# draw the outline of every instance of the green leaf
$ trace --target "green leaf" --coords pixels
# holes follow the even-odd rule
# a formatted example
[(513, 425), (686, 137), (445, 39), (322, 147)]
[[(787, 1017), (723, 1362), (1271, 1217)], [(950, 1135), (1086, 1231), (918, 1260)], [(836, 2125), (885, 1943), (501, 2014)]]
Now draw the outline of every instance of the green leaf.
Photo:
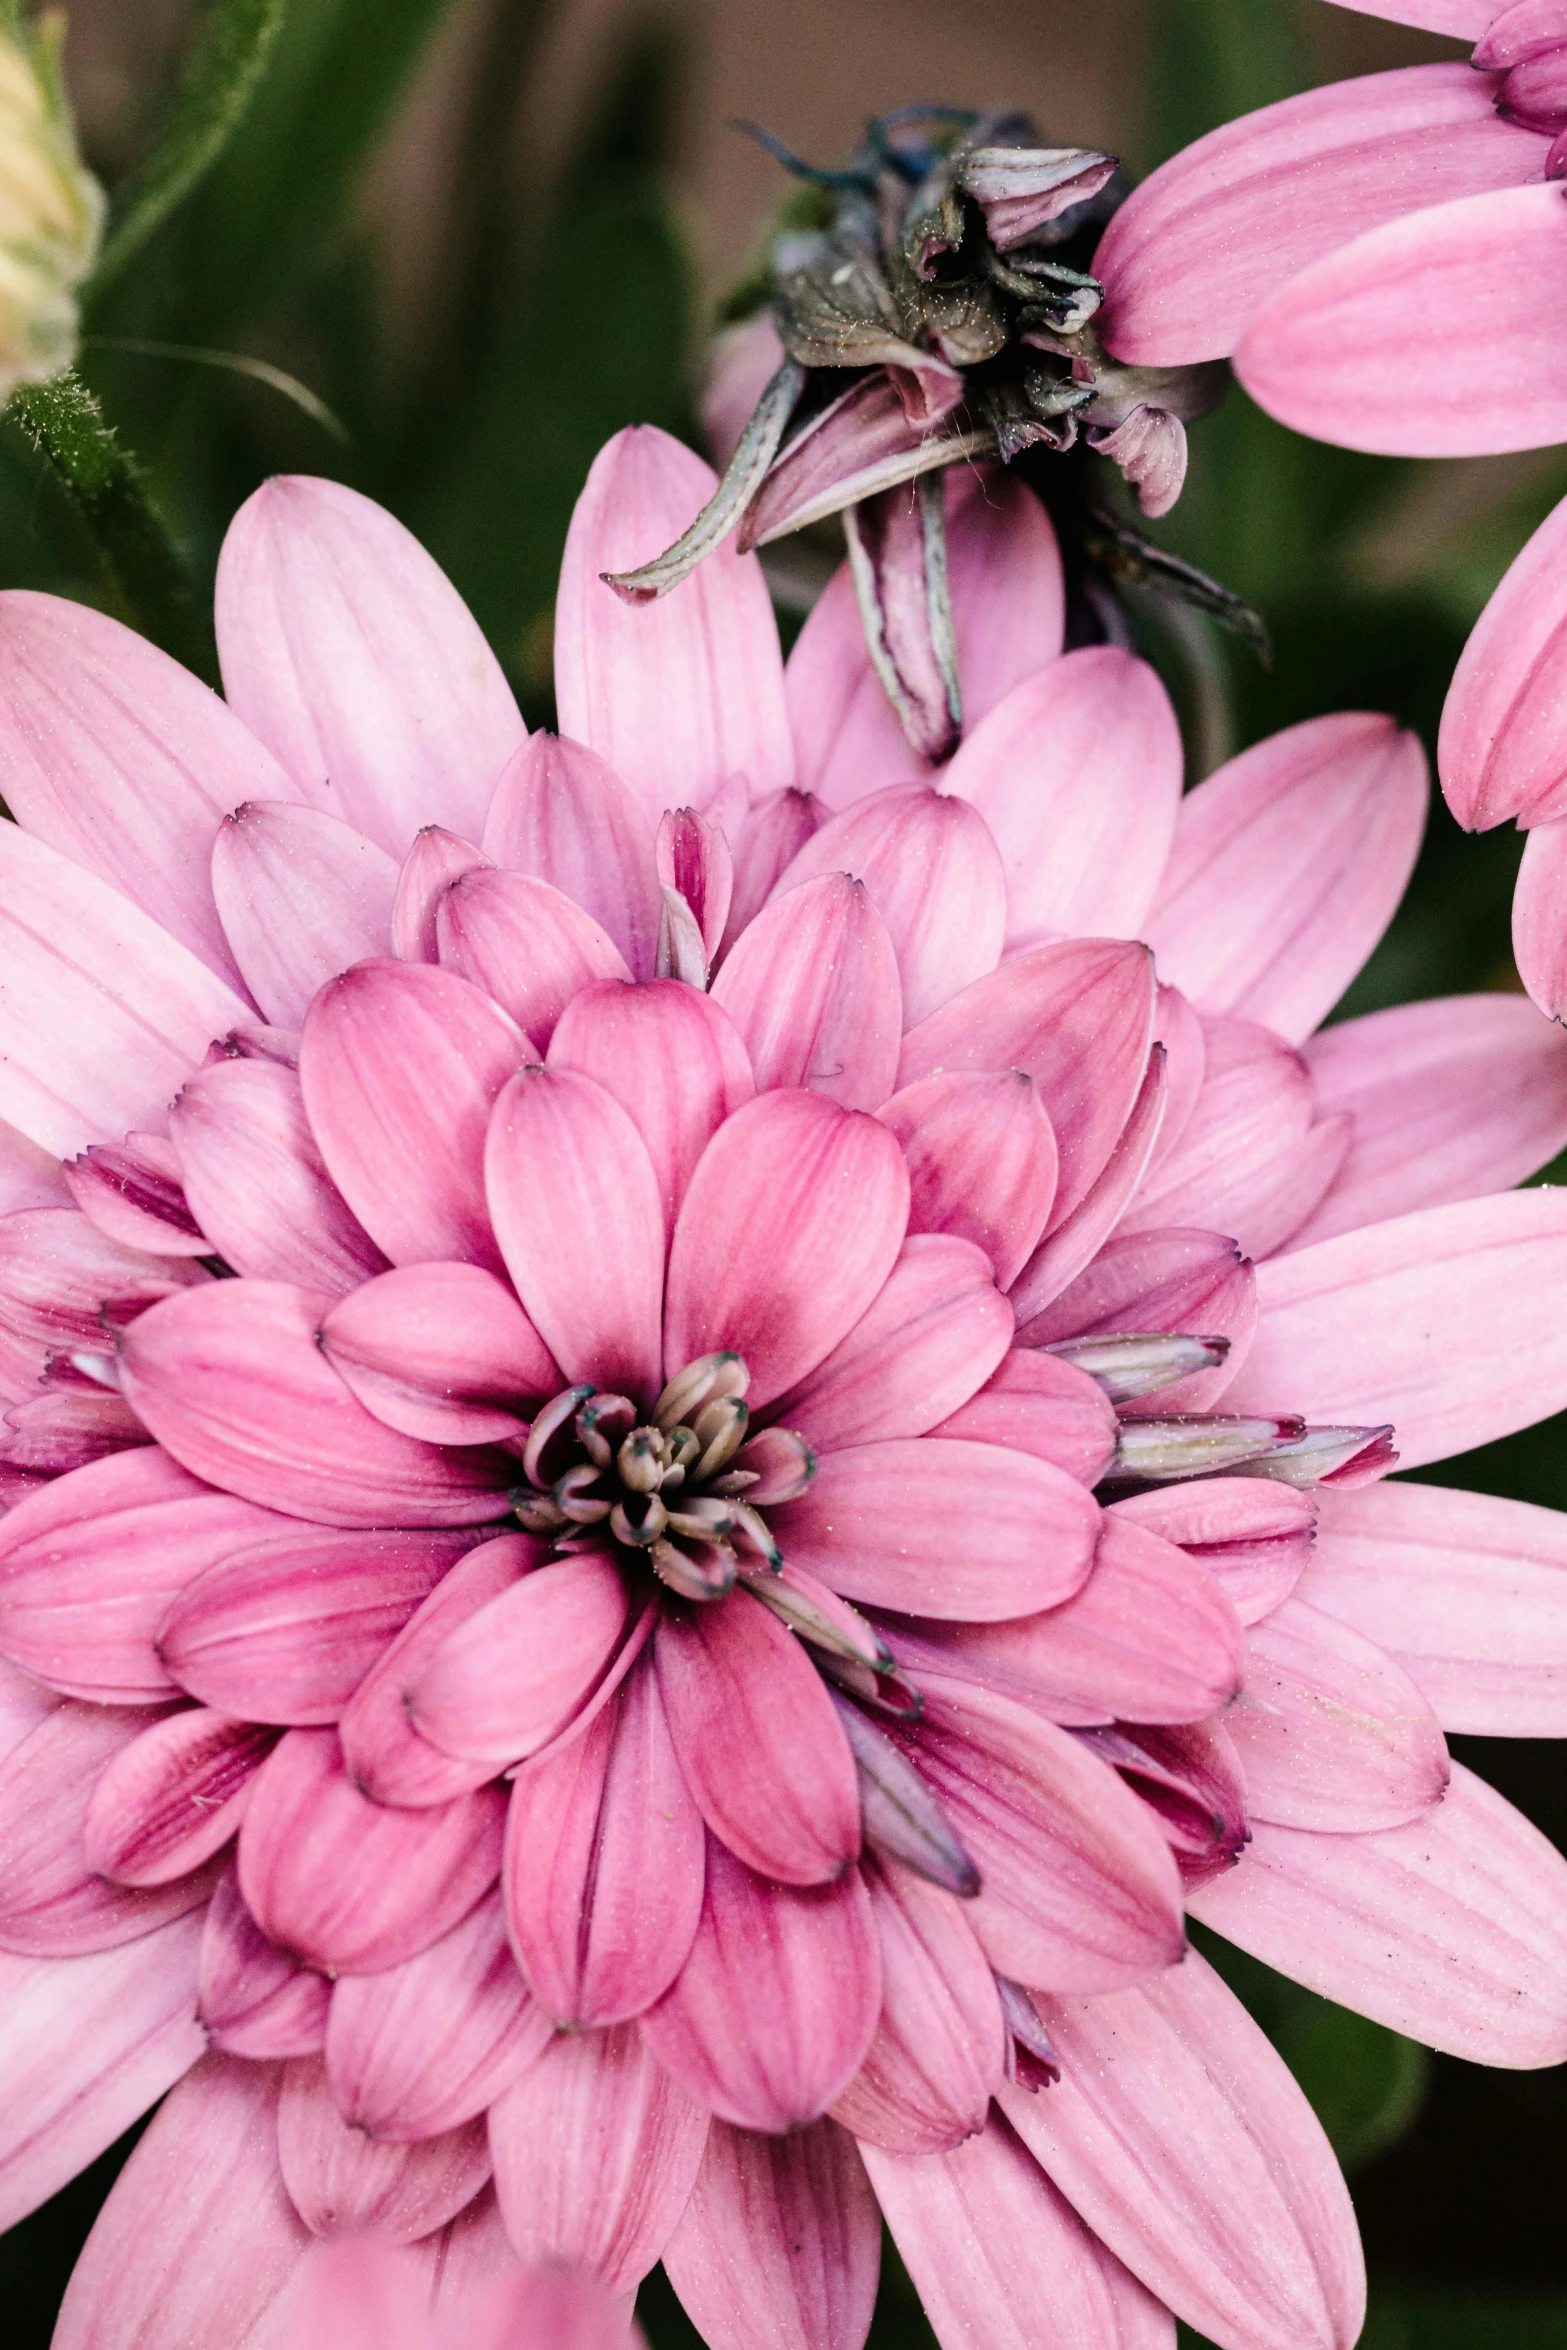
[(154, 151), (116, 203), (116, 215), (84, 294), (88, 302), (116, 279), (127, 264), (212, 168), (249, 108), (285, 18), (288, 0), (210, 0), (171, 110)]

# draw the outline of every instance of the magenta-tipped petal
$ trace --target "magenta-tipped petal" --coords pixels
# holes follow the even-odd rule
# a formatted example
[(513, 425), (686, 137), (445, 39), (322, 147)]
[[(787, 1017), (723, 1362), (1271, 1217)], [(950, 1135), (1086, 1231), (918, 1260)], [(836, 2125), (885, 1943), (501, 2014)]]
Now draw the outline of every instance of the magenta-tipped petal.
[(535, 877), (485, 866), (473, 868), (452, 883), (437, 902), (435, 921), (440, 963), (480, 989), (544, 1049), (564, 1008), (582, 988), (597, 979), (628, 980), (632, 974), (610, 936), (564, 892)]
[(575, 1717), (609, 1668), (628, 1628), (633, 1603), (625, 1577), (609, 1554), (593, 1553), (542, 1564), (452, 1630), (416, 1678), (405, 1682), (405, 1705), (414, 1728), (443, 1751), (462, 1761), (506, 1765), (538, 1752)]
[(760, 1089), (809, 1087), (847, 1109), (876, 1110), (895, 1088), (903, 1020), (902, 993), (895, 946), (866, 885), (840, 871), (821, 874), (768, 905), (727, 956), (713, 986), (713, 999), (731, 1018), (745, 1045)]
[(910, 1220), (913, 1230), (952, 1234), (981, 1246), (991, 1258), (998, 1287), (1009, 1288), (1039, 1241), (1053, 1204), (1058, 1176), (1058, 1149), (1035, 1082), (1020, 1070), (946, 1072), (920, 1080), (893, 1097), (878, 1113), (898, 1137), (909, 1166), (912, 1191)]
[(1526, 838), (1513, 904), (1512, 927), (1514, 954), (1520, 978), (1534, 1003), (1557, 1022), (1567, 1015), (1567, 823), (1559, 821), (1538, 825)]
[(849, 2133), (825, 2119), (780, 2138), (737, 2129), (722, 2121), (712, 2123), (693, 2191), (663, 2257), (667, 2275), (702, 2340), (744, 2350), (861, 2350), (875, 2305), (881, 2252), (880, 2214), (862, 2162)]
[(335, 816), (318, 810), (274, 802), (248, 802), (226, 818), (214, 840), (211, 885), (224, 928), (248, 987), (270, 1023), (296, 1029), (317, 989), (349, 964), (389, 951), (399, 868), (387, 852)]
[(487, 2183), (491, 2168), (483, 2122), (473, 2121), (453, 2131), (404, 2144), (377, 2139), (347, 2121), (336, 2104), (322, 2058), (309, 2055), (291, 2060), (284, 2072), (278, 2114), (278, 2157), (290, 2199), (314, 2234), (368, 2233), (406, 2244), (428, 2235), (455, 2217)]
[(1014, 1450), (1053, 1464), (1086, 1488), (1096, 1486), (1115, 1454), (1117, 1424), (1115, 1411), (1098, 1382), (1066, 1361), (1026, 1346), (1009, 1350), (985, 1386), (931, 1432), (939, 1438), (956, 1437)]
[(85, 1857), (90, 1869), (117, 1884), (148, 1887), (167, 1884), (196, 1870), (235, 1835), (254, 1773), (275, 1740), (269, 1729), (197, 1708), (155, 1723), (116, 1755), (95, 1785), (84, 1823)]
[(523, 1432), (531, 1406), (559, 1391), (565, 1381), (508, 1286), (475, 1264), (431, 1263), (400, 1267), (363, 1283), (335, 1305), (322, 1323), (319, 1344), (326, 1357), (366, 1409), (391, 1428), (432, 1443), (463, 1444), (503, 1440)]
[(582, 743), (540, 732), (530, 737), (504, 770), (490, 804), (482, 841), (485, 855), (501, 867), (536, 877), (568, 895), (602, 927), (639, 980), (652, 977), (658, 940), (660, 902), (652, 829), (648, 817), (612, 768)]
[(632, 988), (609, 980), (589, 985), (572, 998), (551, 1040), (546, 1065), (590, 1077), (619, 1102), (635, 1124), (654, 1166), (666, 1221), (672, 1226), (698, 1158), (724, 1120), (755, 1094), (755, 1082), (746, 1050), (729, 1016), (711, 997), (675, 979), (663, 977)]

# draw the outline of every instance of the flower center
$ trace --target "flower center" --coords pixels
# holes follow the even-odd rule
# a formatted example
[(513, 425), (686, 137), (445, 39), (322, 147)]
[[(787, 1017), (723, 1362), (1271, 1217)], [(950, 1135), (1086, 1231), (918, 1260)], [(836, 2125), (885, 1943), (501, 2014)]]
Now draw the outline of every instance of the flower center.
[(528, 1482), (511, 1494), (513, 1512), (525, 1530), (554, 1536), (560, 1550), (610, 1541), (624, 1554), (642, 1553), (655, 1576), (686, 1599), (708, 1601), (724, 1597), (739, 1575), (781, 1566), (781, 1555), (753, 1493), (775, 1504), (803, 1493), (815, 1472), (815, 1459), (801, 1438), (779, 1429), (750, 1442), (749, 1371), (740, 1355), (721, 1351), (696, 1359), (667, 1383), (646, 1419), (631, 1398), (583, 1383), (564, 1390), (540, 1411), (530, 1430), (522, 1462)]

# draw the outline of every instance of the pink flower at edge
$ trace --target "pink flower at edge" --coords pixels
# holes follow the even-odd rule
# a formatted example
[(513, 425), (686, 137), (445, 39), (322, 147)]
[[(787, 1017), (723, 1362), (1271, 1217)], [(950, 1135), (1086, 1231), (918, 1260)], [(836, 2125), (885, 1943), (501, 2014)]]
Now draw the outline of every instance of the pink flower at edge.
[(1153, 172), (1112, 218), (1092, 264), (1106, 291), (1100, 326), (1107, 349), (1129, 364), (1179, 365), (1231, 354), (1243, 385), (1270, 414), (1319, 440), (1387, 454), (1432, 457), (1522, 450), (1567, 440), (1567, 7), (1548, 0), (1341, 0), (1341, 4), (1477, 42), (1472, 61), (1419, 65), (1309, 91), (1221, 126)]
[(1175, 2312), (1234, 2350), (1348, 2349), (1364, 2292), (1352, 2212), (1320, 2127), (1271, 2047), (1183, 1939), (1182, 1908), (1312, 1987), (1431, 2044), (1511, 2066), (1567, 2055), (1567, 1863), (1446, 1752), (1442, 1730), (1561, 1735), (1567, 1538), (1552, 1512), (1377, 1477), (1457, 1453), (1567, 1405), (1567, 1207), (1516, 1183), (1567, 1142), (1567, 1042), (1518, 998), (1416, 1005), (1316, 1032), (1395, 909), (1425, 813), (1420, 753), (1379, 717), (1325, 718), (1257, 746), (1182, 799), (1178, 732), (1153, 673), (1120, 650), (1024, 641), (1015, 610), (1060, 611), (1049, 525), (1016, 486), (971, 489), (953, 516), (956, 622), (991, 663), (958, 756), (933, 775), (876, 730), (853, 604), (830, 591), (784, 671), (757, 561), (725, 548), (656, 608), (627, 609), (599, 580), (671, 539), (712, 487), (699, 460), (645, 430), (600, 455), (571, 530), (558, 609), (560, 739), (528, 737), (471, 618), (399, 525), (333, 484), (273, 482), (235, 519), (218, 581), (226, 705), (105, 617), (38, 595), (0, 597), (0, 733), (15, 827), (0, 828), (0, 1360), (11, 1510), (0, 1533), (0, 2218), (21, 2217), (169, 2092), (102, 2212), (66, 2298), (58, 2350), (290, 2342), (317, 2238), (406, 2244), (469, 2325), (494, 2276), (564, 2262), (623, 2297), (658, 2259), (715, 2350), (778, 2336), (856, 2350), (870, 2318), (884, 2212), (940, 2335), (1168, 2345)]

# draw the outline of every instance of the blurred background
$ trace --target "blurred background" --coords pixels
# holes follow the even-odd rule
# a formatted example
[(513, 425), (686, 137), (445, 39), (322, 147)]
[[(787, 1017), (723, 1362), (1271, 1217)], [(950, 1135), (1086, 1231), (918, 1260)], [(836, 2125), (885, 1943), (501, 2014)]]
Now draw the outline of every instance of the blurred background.
[[(1310, 85), (1463, 50), (1311, 0), (545, 0), (289, 0), (248, 114), (197, 191), (88, 307), (81, 371), (147, 479), (194, 579), (189, 657), (210, 659), (203, 617), (222, 529), (239, 501), (277, 469), (335, 474), (384, 501), (430, 545), (486, 627), (533, 724), (550, 718), (551, 604), (567, 518), (595, 450), (622, 423), (647, 419), (695, 439), (695, 399), (712, 312), (784, 190), (777, 165), (730, 122), (752, 116), (813, 161), (840, 160), (869, 116), (910, 99), (1026, 107), (1050, 140), (1106, 147), (1139, 174), (1220, 120)], [(1297, 440), (1233, 393), (1194, 433), (1184, 499), (1152, 535), (1259, 606), (1274, 639), (1272, 667), (1204, 620), (1140, 623), (1186, 717), (1193, 778), (1264, 732), (1335, 707), (1389, 709), (1433, 741), (1446, 683), (1469, 626), (1522, 540), (1567, 489), (1567, 452), (1429, 466), (1353, 456)], [(1366, 2350), (1567, 2350), (1567, 2076), (1493, 2074), (1438, 2058), (1215, 1950), (1314, 2101), (1352, 2179), (1373, 2277)], [(1463, 840), (1438, 803), (1410, 899), (1344, 1011), (1473, 988), (1516, 988), (1507, 935), (1517, 835)], [(188, 0), (71, 0), (65, 69), (88, 160), (113, 194), (157, 145), (201, 23)], [(51, 472), (13, 422), (0, 417), (0, 580), (113, 604), (93, 545)], [(0, 2308), (8, 2350), (44, 2350), (69, 2267), (130, 2140), (0, 2244)], [(1567, 1451), (1559, 1421), (1463, 1460), (1454, 1481), (1567, 1508)], [(1567, 1767), (1556, 1748), (1456, 1739), (1455, 1749), (1567, 1845)], [(932, 2337), (890, 2257), (874, 2343), (920, 2350)], [(653, 2350), (696, 2342), (658, 2274), (640, 2301)], [(307, 386), (306, 407), (233, 357)]]

